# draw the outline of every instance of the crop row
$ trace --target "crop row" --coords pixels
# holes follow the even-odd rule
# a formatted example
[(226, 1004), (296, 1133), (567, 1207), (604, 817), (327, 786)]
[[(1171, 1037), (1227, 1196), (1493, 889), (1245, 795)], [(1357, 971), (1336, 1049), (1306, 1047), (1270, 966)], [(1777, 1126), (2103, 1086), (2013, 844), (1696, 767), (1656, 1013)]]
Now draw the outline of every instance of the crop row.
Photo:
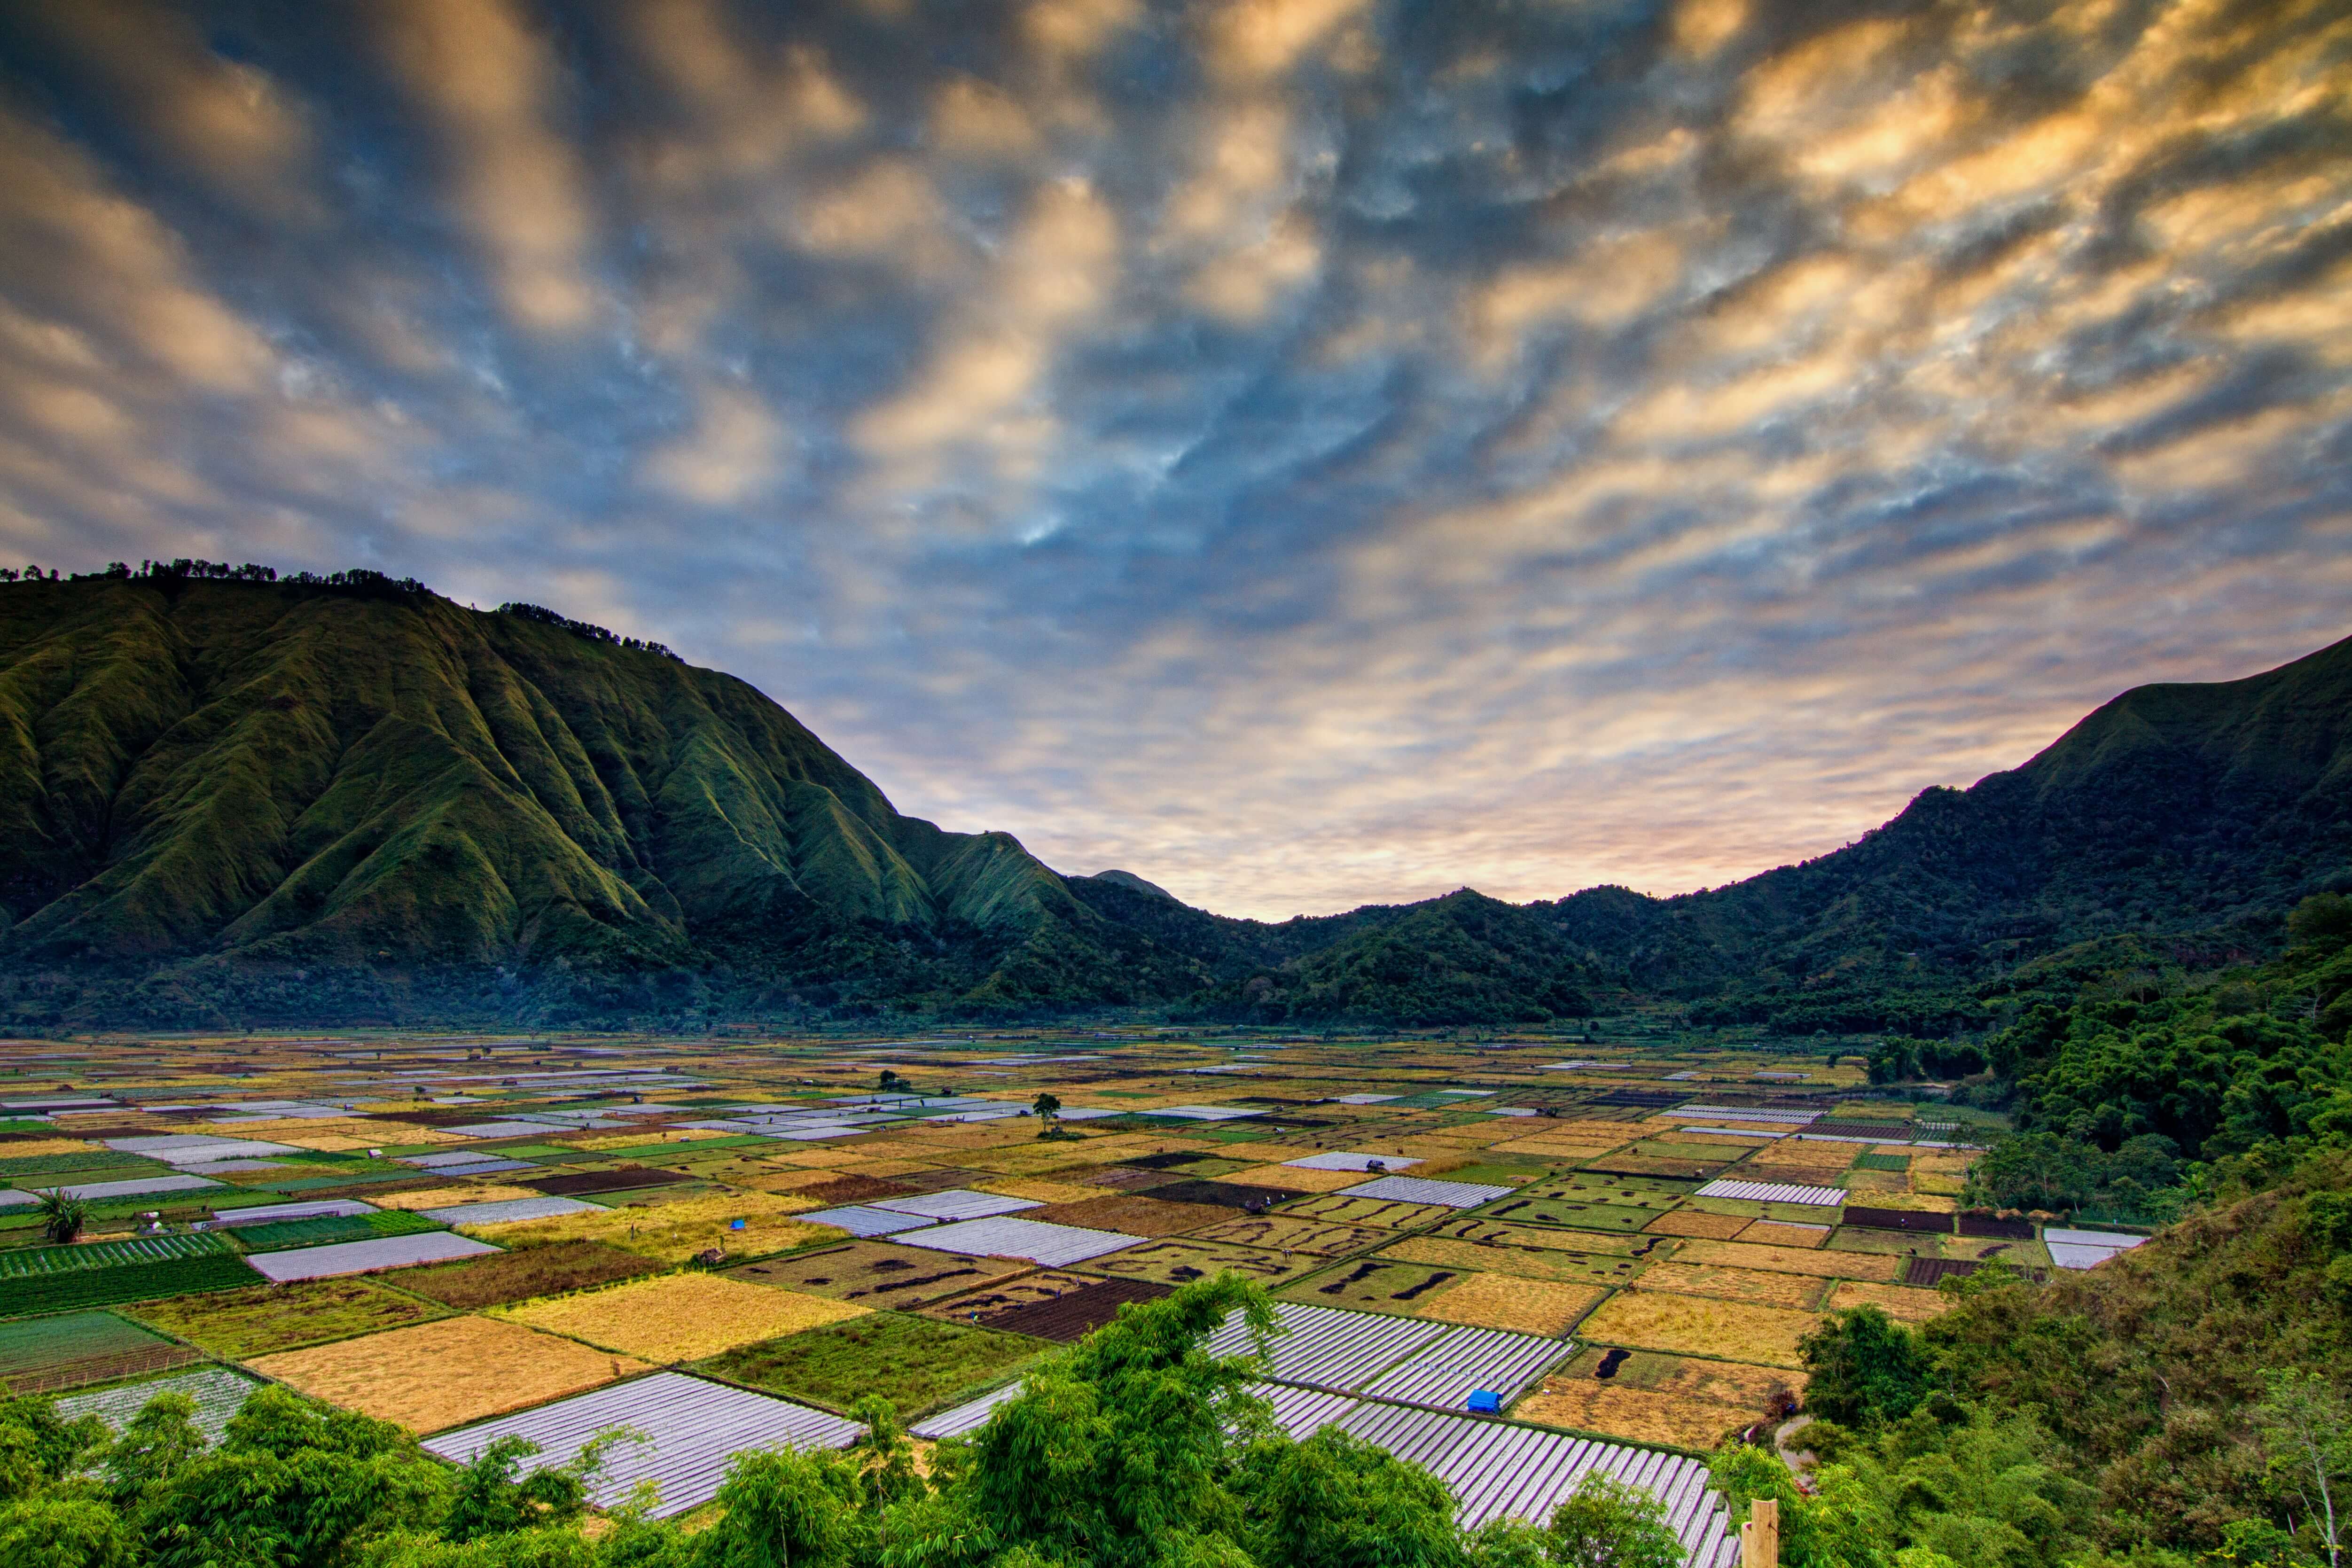
[(30, 1248), (0, 1252), (0, 1281), (98, 1271), (167, 1260), (215, 1256), (234, 1256), (234, 1249), (224, 1238), (205, 1232), (137, 1238), (70, 1246)]
[(179, 1257), (141, 1265), (0, 1279), (0, 1317), (13, 1317), (107, 1305), (253, 1285), (260, 1282), (251, 1269), (235, 1253)]

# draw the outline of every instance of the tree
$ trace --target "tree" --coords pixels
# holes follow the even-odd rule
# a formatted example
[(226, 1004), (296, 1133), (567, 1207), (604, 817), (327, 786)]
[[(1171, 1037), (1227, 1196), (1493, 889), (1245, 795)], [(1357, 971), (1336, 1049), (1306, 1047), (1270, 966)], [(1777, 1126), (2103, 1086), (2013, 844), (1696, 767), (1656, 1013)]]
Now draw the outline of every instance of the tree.
[(140, 1494), (180, 1473), (203, 1452), (206, 1440), (195, 1424), (196, 1406), (185, 1394), (165, 1393), (152, 1397), (129, 1422), (106, 1454), (105, 1467), (110, 1490), (120, 1505), (134, 1501)]
[(1917, 1335), (1874, 1305), (1864, 1305), (1832, 1314), (1822, 1326), (1799, 1342), (1800, 1357), (1811, 1375), (1805, 1396), (1808, 1409), (1844, 1425), (1864, 1427), (1908, 1416), (1926, 1395), (1930, 1366), (1928, 1353)]
[(89, 1215), (89, 1206), (86, 1200), (69, 1195), (61, 1187), (40, 1192), (37, 1195), (37, 1209), (44, 1235), (50, 1243), (62, 1245), (76, 1242), (85, 1228)]
[(1596, 1470), (1588, 1471), (1574, 1492), (1557, 1509), (1547, 1529), (1552, 1561), (1566, 1568), (1679, 1568), (1685, 1558), (1684, 1547), (1671, 1528), (1664, 1507), (1654, 1493)]
[(1049, 1122), (1062, 1110), (1062, 1103), (1051, 1092), (1040, 1092), (1033, 1103), (1033, 1109), (1041, 1119)]
[(856, 1473), (849, 1464), (833, 1454), (809, 1455), (785, 1450), (754, 1450), (736, 1455), (715, 1500), (723, 1516), (701, 1539), (696, 1559), (698, 1568), (848, 1568), (859, 1535), (850, 1503)]
[(2253, 1416), (2273, 1474), (2302, 1500), (2305, 1513), (2324, 1544), (2331, 1568), (2341, 1561), (2343, 1524), (2339, 1519), (2339, 1496), (2352, 1474), (2352, 1426), (2344, 1398), (2332, 1383), (2318, 1372), (2293, 1369), (2263, 1369), (2265, 1394)]
[[(1252, 1446), (1234, 1489), (1243, 1497), (1248, 1518), (1246, 1538), (1252, 1558), (1265, 1568), (1467, 1568), (1465, 1552), (1452, 1516), (1455, 1502), (1444, 1485), (1427, 1472), (1336, 1427), (1327, 1427), (1301, 1443), (1274, 1437)], [(1680, 1552), (1664, 1568), (1678, 1568)]]

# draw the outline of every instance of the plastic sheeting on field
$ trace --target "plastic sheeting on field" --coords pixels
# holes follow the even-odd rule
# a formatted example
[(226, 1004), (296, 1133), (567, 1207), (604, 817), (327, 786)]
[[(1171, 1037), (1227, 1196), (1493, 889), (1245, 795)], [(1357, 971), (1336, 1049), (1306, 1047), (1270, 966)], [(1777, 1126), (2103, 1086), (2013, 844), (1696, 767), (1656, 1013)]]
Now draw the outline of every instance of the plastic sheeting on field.
[(1515, 1189), (1508, 1186), (1456, 1182), (1406, 1176), (1385, 1176), (1341, 1189), (1346, 1196), (1375, 1197), (1391, 1201), (1436, 1204), (1456, 1208), (1475, 1207), (1510, 1195)]
[(1065, 1266), (1140, 1244), (1146, 1239), (1102, 1230), (1000, 1216), (948, 1224), (893, 1238), (903, 1244), (970, 1255), (1013, 1257), (1048, 1266)]
[(793, 1217), (797, 1221), (832, 1227), (861, 1238), (882, 1236), (919, 1228), (937, 1223), (932, 1218), (859, 1205), (851, 1205), (798, 1214)]
[(194, 1423), (208, 1443), (219, 1442), (227, 1423), (258, 1385), (241, 1374), (215, 1365), (152, 1380), (58, 1398), (58, 1414), (69, 1421), (94, 1415), (117, 1433), (153, 1398), (166, 1393), (188, 1396), (196, 1406)]
[(1037, 1201), (966, 1189), (953, 1188), (902, 1197), (874, 1200), (868, 1207), (908, 1215), (944, 1220), (972, 1219), (1017, 1212), (1044, 1206)]
[(468, 1238), (436, 1231), (250, 1255), (247, 1263), (268, 1279), (279, 1282), (332, 1277), (453, 1260), (497, 1252), (499, 1249)]
[(1696, 1197), (1818, 1206), (1836, 1206), (1844, 1204), (1848, 1189), (1791, 1184), (1777, 1184), (1717, 1178), (1696, 1189)]
[[(1331, 1425), (1431, 1470), (1455, 1497), (1459, 1522), (1472, 1528), (1506, 1516), (1542, 1523), (1589, 1472), (1596, 1470), (1653, 1492), (1665, 1507), (1669, 1523), (1684, 1544), (1689, 1568), (1733, 1568), (1738, 1560), (1738, 1533), (1708, 1482), (1706, 1461), (1630, 1445), (1579, 1437), (1505, 1420), (1447, 1414), (1312, 1389), (1260, 1384), (1251, 1390), (1272, 1405), (1276, 1422), (1299, 1441)], [(940, 1413), (910, 1428), (915, 1436), (932, 1440), (971, 1433), (1022, 1390), (1016, 1383)]]
[[(1269, 1374), (1278, 1380), (1349, 1390), (1360, 1388), (1409, 1354), (1448, 1333), (1451, 1325), (1425, 1320), (1279, 1301), (1275, 1308), (1285, 1332), (1277, 1332), (1268, 1342)], [(1214, 1355), (1237, 1355), (1252, 1350), (1246, 1323), (1236, 1314), (1213, 1333), (1206, 1347)]]
[(2053, 1227), (2043, 1229), (2042, 1239), (2053, 1264), (2059, 1268), (2078, 1270), (2093, 1268), (2118, 1253), (2142, 1245), (2149, 1238), (2131, 1234)]
[(1566, 1341), (1509, 1331), (1461, 1326), (1421, 1348), (1399, 1364), (1361, 1386), (1360, 1392), (1375, 1396), (1460, 1410), (1474, 1391), (1492, 1391), (1506, 1406), (1530, 1383), (1576, 1348)]
[(785, 1446), (802, 1451), (845, 1447), (864, 1430), (857, 1423), (791, 1402), (671, 1372), (660, 1372), (425, 1438), (422, 1447), (447, 1461), (463, 1466), (500, 1437), (517, 1436), (539, 1445), (539, 1451), (520, 1461), (523, 1474), (570, 1462), (600, 1433), (628, 1427), (644, 1437), (613, 1444), (590, 1491), (599, 1506), (624, 1502), (642, 1480), (656, 1483), (659, 1497), (651, 1517), (673, 1517), (715, 1498), (733, 1454)]
[(1423, 1163), (1420, 1159), (1402, 1155), (1346, 1151), (1330, 1151), (1281, 1162), (1287, 1166), (1328, 1171), (1367, 1171), (1377, 1162), (1385, 1169), (1401, 1170)]

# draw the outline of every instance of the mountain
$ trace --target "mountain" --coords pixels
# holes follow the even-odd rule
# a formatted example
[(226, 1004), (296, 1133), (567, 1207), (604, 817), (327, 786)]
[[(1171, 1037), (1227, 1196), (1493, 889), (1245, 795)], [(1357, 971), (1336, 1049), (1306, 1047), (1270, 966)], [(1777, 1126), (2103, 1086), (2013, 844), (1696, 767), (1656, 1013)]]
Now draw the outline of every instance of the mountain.
[(1896, 819), (1840, 852), (1708, 892), (1660, 900), (1613, 887), (1517, 906), (1465, 889), (1439, 899), (1270, 924), (1198, 911), (1129, 871), (1062, 877), (1003, 833), (954, 833), (908, 815), (783, 709), (744, 682), (527, 604), (480, 612), (372, 572), (278, 580), (265, 569), (188, 563), (0, 586), (0, 1022), (521, 1021), (678, 1025), (698, 1017), (941, 1012), (954, 1017), (1143, 1005), (1187, 1018), (1412, 1025), (1544, 1023), (1664, 998), (1703, 1020), (1766, 1020), (1792, 1032), (1894, 1028), (1937, 1034), (1984, 1023), (1989, 999), (2053, 974), (2275, 948), (2283, 913), (2307, 893), (2352, 884), (2352, 642), (2242, 682), (2139, 687), (2101, 708), (2020, 769), (1922, 794)]
[(2274, 949), (2284, 913), (2306, 894), (2352, 886), (2352, 640), (2237, 682), (2138, 686), (2096, 710), (2020, 768), (1991, 774), (1968, 789), (1928, 789), (1891, 821), (1835, 853), (1706, 893), (1653, 901), (1615, 890), (1588, 890), (1550, 907), (1571, 936), (1643, 991), (1717, 999), (1713, 1012), (1835, 1028), (1898, 1021), (1908, 991), (1929, 1014), (1955, 989), (2030, 981), (2052, 955), (2089, 944), (2108, 961), (2210, 962)]
[(485, 613), (367, 573), (334, 584), (234, 580), (169, 571), (0, 586), (0, 956), (13, 971), (136, 976), (170, 1008), (229, 989), (255, 1007), (254, 987), (341, 989), (361, 1011), (413, 1008), (418, 990), (514, 991), (518, 976), (570, 973), (598, 1011), (658, 1011), (684, 993), (677, 976), (728, 966), (789, 988), (813, 978), (824, 1003), (863, 980), (890, 994), (960, 998), (1110, 990), (1121, 982), (1084, 905), (1009, 834), (956, 834), (898, 812), (873, 784), (750, 685), (529, 607)]

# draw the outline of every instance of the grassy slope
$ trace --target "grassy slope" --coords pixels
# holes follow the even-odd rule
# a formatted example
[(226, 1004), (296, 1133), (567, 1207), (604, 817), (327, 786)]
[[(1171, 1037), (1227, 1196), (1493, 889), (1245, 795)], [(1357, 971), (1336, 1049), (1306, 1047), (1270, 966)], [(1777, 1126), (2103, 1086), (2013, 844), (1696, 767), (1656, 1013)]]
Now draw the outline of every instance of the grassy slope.
[(1005, 835), (958, 835), (898, 814), (877, 789), (744, 682), (513, 617), (469, 612), (429, 595), (364, 595), (244, 583), (90, 581), (0, 588), (0, 829), (29, 852), (10, 859), (6, 947), (21, 960), (149, 960), (203, 953), (292, 964), (359, 964), (383, 954), (405, 963), (667, 966), (693, 962), (698, 943), (787, 923), (820, 935), (845, 927), (970, 927), (1015, 953), (1045, 924), (1087, 920), (1059, 880)]

